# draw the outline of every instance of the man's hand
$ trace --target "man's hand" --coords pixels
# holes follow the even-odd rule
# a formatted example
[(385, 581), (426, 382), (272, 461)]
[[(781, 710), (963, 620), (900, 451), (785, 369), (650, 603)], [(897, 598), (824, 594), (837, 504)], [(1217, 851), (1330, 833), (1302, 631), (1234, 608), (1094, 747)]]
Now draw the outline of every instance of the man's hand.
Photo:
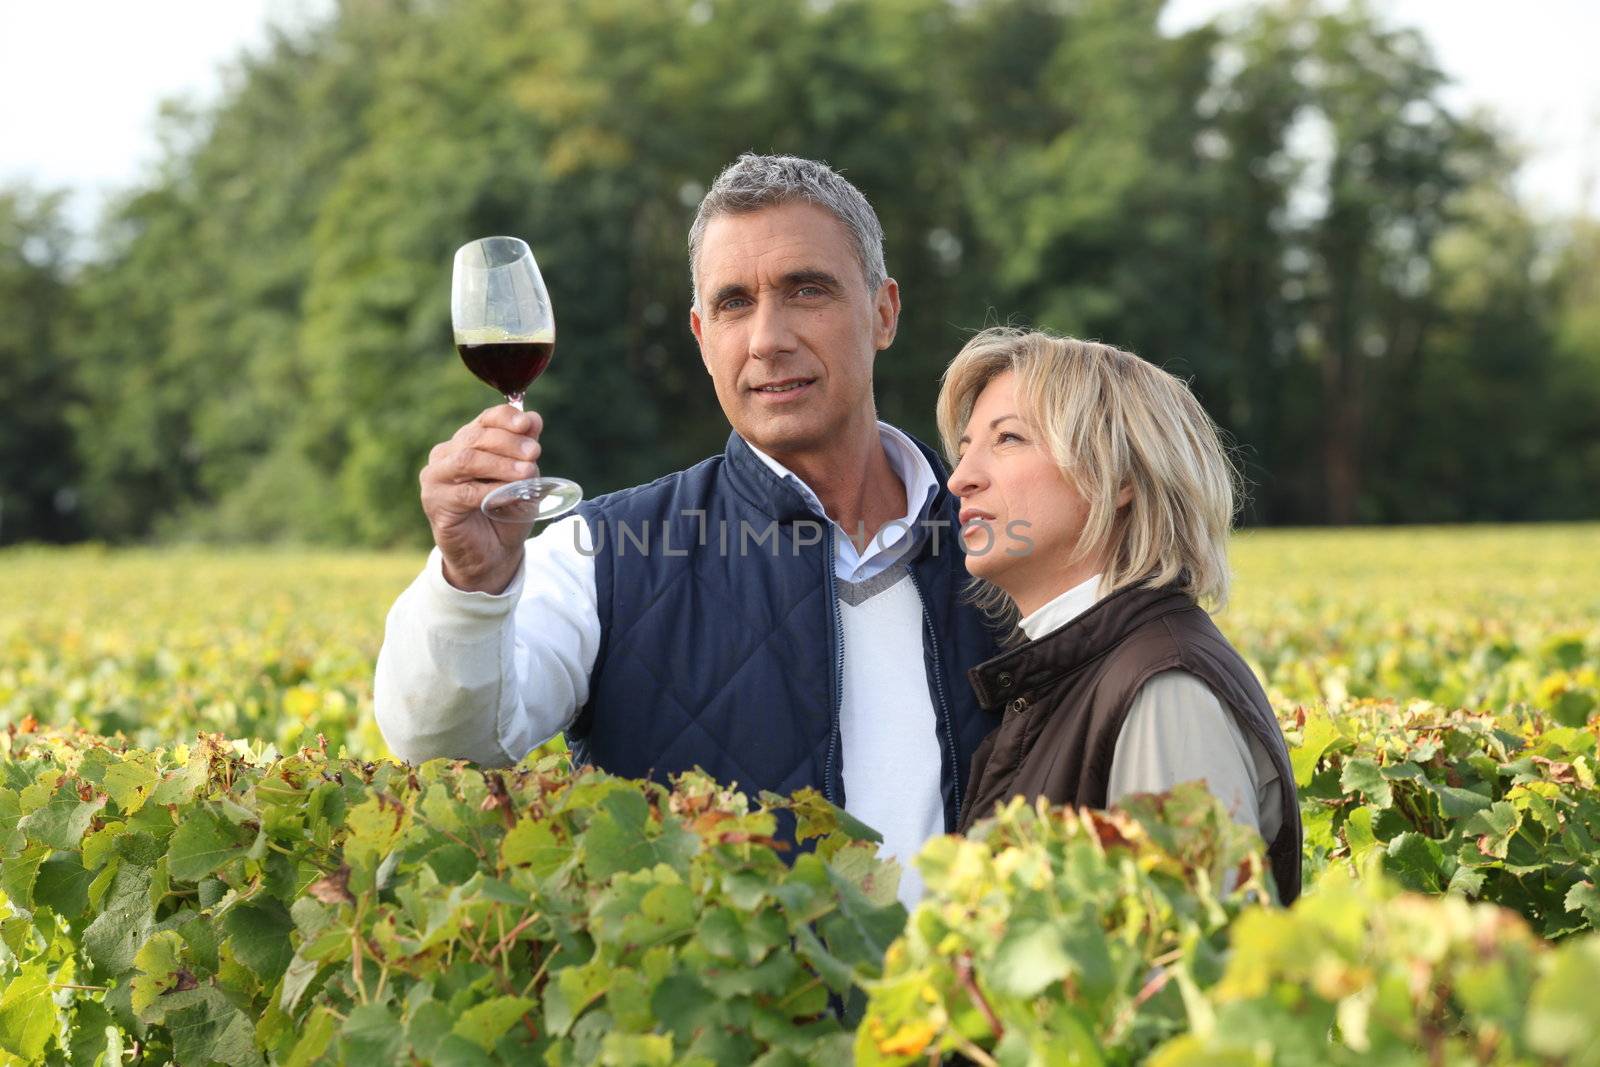
[(490, 408), (430, 451), (428, 464), (420, 473), (421, 503), (443, 557), (445, 579), (459, 589), (499, 594), (510, 584), (523, 560), (525, 542), (534, 524), (497, 523), (483, 514), (479, 506), (484, 496), (501, 483), (537, 476), (542, 418), (535, 412), (521, 412), (507, 403)]

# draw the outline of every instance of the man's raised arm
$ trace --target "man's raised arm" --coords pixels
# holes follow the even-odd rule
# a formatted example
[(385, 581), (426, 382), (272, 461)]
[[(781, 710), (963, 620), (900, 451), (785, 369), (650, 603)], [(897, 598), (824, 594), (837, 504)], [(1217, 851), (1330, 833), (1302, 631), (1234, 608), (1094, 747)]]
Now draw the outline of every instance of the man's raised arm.
[(422, 501), (437, 543), (423, 572), (398, 599), (389, 614), (375, 677), (375, 715), (390, 750), (410, 763), (436, 757), (467, 758), (488, 766), (507, 766), (571, 723), (588, 697), (588, 683), (600, 640), (591, 545), (583, 519), (568, 515), (528, 541), (529, 527), (490, 522), (477, 508), (482, 496), (500, 482), (530, 476), (539, 453), (540, 417), (504, 406), (489, 409), (434, 450), (421, 476)]

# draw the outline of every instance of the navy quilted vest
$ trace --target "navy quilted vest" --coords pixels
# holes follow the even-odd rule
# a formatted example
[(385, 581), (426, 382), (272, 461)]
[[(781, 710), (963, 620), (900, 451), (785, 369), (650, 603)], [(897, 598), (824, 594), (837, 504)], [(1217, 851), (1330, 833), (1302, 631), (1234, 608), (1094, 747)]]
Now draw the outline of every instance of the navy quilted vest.
[[(724, 454), (651, 483), (584, 502), (579, 509), (595, 539), (596, 588), (602, 639), (590, 682), (590, 698), (567, 735), (575, 759), (623, 776), (664, 779), (697, 766), (753, 797), (762, 789), (786, 795), (808, 785), (844, 806), (839, 719), (843, 655), (833, 564), (833, 528), (734, 434)], [(959, 502), (942, 486), (946, 475), (937, 456), (919, 442), (940, 483), (927, 517), (918, 547), (905, 557), (923, 603), (924, 664), (938, 721), (947, 830), (954, 830), (974, 751), (999, 719), (978, 707), (964, 672), (998, 652), (993, 634), (980, 613), (960, 599), (968, 577), (956, 533)]]

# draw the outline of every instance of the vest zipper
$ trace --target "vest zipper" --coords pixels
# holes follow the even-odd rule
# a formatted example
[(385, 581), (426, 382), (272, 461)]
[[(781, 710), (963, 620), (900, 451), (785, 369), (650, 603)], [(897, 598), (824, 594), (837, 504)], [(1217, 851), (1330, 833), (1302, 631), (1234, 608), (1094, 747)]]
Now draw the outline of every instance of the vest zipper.
[(834, 650), (834, 681), (831, 701), (829, 745), (826, 758), (823, 788), (824, 797), (836, 806), (843, 808), (843, 801), (834, 788), (833, 770), (839, 745), (841, 729), (840, 723), (844, 661), (844, 650), (841, 612), (839, 606), (835, 562), (835, 533), (832, 523), (828, 523), (825, 544), (825, 584), (832, 623), (832, 639)]
[(952, 719), (943, 683), (943, 666), (938, 637), (936, 633), (921, 582), (914, 567), (907, 563), (907, 569), (918, 595), (925, 630), (934, 665), (934, 685), (939, 718), (945, 744), (945, 751), (951, 773), (956, 816), (958, 822), (962, 809), (962, 794), (961, 777), (953, 737)]

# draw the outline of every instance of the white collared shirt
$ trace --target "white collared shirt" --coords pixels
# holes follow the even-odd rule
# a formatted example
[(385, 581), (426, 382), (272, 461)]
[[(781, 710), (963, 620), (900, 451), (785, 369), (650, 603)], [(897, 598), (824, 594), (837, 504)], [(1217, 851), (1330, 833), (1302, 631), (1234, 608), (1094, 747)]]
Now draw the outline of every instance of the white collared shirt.
[[(847, 582), (861, 582), (876, 576), (900, 558), (916, 542), (912, 534), (928, 503), (937, 490), (938, 483), (931, 466), (921, 451), (908, 436), (896, 428), (880, 421), (877, 425), (886, 457), (905, 489), (907, 513), (901, 518), (885, 524), (862, 551), (858, 551), (851, 532), (845, 531), (830, 515), (829, 520), (835, 531), (835, 576)], [(825, 515), (825, 509), (813, 490), (800, 478), (762, 450), (751, 444), (751, 450), (769, 469), (798, 490), (818, 515)]]
[[(844, 656), (839, 712), (846, 810), (883, 834), (882, 852), (900, 861), (899, 897), (909, 910), (923, 896), (922, 878), (911, 861), (926, 840), (944, 831), (941, 753), (937, 717), (923, 662), (923, 604), (905, 569), (893, 567), (918, 541), (914, 531), (938, 487), (931, 465), (908, 436), (880, 421), (879, 435), (886, 457), (905, 490), (907, 514), (900, 520), (886, 523), (859, 553), (850, 535), (830, 516), (835, 533), (834, 574), (839, 586), (837, 600)], [(752, 445), (755, 455), (803, 496), (819, 516), (826, 513), (814, 490), (780, 463)]]
[(1021, 620), (1019, 624), (1031, 641), (1064, 627), (1099, 601), (1098, 588), (1103, 576), (1098, 574), (1060, 594)]

